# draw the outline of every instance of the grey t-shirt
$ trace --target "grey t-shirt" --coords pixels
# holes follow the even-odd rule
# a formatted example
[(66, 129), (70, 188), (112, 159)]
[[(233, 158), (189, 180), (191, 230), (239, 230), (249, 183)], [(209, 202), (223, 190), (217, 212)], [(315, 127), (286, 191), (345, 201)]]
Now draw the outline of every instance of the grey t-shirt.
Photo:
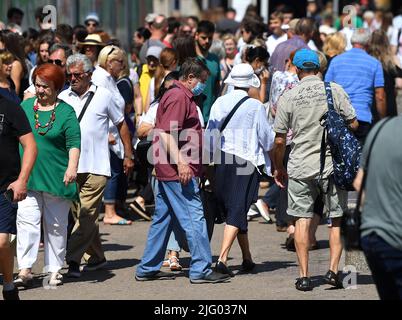
[[(285, 134), (292, 128), (293, 134), (292, 149), (288, 164), (288, 174), (291, 179), (308, 180), (318, 178), (320, 171), (320, 156), (323, 128), (320, 123), (320, 118), (328, 111), (328, 107), (324, 82), (317, 76), (307, 76), (300, 81), (297, 85), (290, 90), (286, 91), (278, 101), (277, 112), (274, 127), (274, 132)], [(341, 86), (331, 82), (332, 92), (335, 110), (347, 121), (354, 119), (356, 117), (354, 109), (351, 104), (348, 96)], [(323, 174), (324, 178), (328, 177), (333, 171), (331, 154), (328, 146), (326, 153), (326, 157), (325, 166)]]
[[(390, 245), (398, 250), (402, 250), (402, 148), (398, 141), (402, 136), (402, 117), (399, 116), (389, 120), (381, 130), (375, 142), (371, 153), (366, 184), (364, 205), (362, 215), (362, 236), (366, 236), (374, 232)], [(361, 168), (366, 164), (369, 147), (372, 143), (374, 135), (379, 128), (379, 124), (371, 130), (366, 140), (362, 155), (362, 161)]]

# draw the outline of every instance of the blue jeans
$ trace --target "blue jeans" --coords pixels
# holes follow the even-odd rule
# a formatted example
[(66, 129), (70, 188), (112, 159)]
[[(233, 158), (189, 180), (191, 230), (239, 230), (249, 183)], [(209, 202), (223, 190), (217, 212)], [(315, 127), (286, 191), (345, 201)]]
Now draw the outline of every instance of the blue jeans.
[(107, 181), (104, 193), (104, 204), (114, 204), (118, 200), (123, 202), (126, 200), (127, 190), (127, 177), (124, 173), (123, 160), (117, 157), (117, 156), (114, 152), (110, 150), (111, 177)]
[(189, 273), (190, 279), (200, 279), (205, 277), (212, 272), (211, 268), (212, 260), (211, 252), (203, 210), (202, 204), (200, 199), (197, 181), (194, 178), (185, 186), (176, 181), (158, 181), (158, 191), (155, 201), (155, 213), (149, 231), (145, 250), (141, 262), (137, 268), (136, 274), (141, 277), (157, 273), (161, 268), (167, 247), (168, 240), (173, 229), (180, 227), (185, 231), (191, 256), (191, 260)]
[[(167, 246), (167, 250), (179, 252), (181, 251), (181, 248), (184, 244), (186, 240), (185, 239), (185, 235), (184, 230), (178, 228), (174, 228), (171, 233), (169, 239)], [(151, 176), (151, 182), (150, 182), (153, 192), (155, 200), (156, 199), (159, 188), (158, 187), (158, 181), (155, 176)]]
[(361, 244), (371, 271), (381, 300), (402, 300), (402, 251), (391, 246), (375, 233), (373, 233), (361, 239)]

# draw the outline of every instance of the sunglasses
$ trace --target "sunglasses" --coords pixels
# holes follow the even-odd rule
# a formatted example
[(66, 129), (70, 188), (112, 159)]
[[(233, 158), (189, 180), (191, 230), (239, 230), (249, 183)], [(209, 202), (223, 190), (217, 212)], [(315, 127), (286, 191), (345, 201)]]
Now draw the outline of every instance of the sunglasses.
[(67, 73), (67, 77), (68, 79), (72, 79), (74, 77), (76, 79), (80, 79), (84, 76), (83, 75), (87, 73), (88, 72), (85, 72), (81, 73)]
[(59, 66), (62, 67), (64, 66), (63, 62), (59, 59), (51, 60), (53, 59), (48, 59), (48, 63), (54, 64)]
[(90, 23), (86, 23), (86, 26), (97, 26), (98, 24), (97, 23), (93, 23), (89, 22)]

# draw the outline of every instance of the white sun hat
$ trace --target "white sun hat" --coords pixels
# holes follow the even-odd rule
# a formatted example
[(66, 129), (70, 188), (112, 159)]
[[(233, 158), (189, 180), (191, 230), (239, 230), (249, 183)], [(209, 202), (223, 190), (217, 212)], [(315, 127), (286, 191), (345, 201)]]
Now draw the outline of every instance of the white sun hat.
[(260, 86), (260, 81), (257, 75), (255, 75), (254, 71), (250, 64), (243, 63), (234, 66), (228, 77), (225, 81), (226, 84), (232, 85), (235, 87), (244, 88), (248, 88), (252, 87), (259, 88)]

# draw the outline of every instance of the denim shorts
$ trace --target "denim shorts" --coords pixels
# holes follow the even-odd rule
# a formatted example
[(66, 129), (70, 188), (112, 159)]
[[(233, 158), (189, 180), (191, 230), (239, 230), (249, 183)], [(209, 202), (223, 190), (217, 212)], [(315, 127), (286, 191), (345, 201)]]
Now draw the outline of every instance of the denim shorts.
[(0, 196), (0, 233), (11, 234), (17, 234), (16, 221), (18, 205), (17, 203), (10, 202), (10, 201), (6, 199), (3, 193), (1, 193)]

